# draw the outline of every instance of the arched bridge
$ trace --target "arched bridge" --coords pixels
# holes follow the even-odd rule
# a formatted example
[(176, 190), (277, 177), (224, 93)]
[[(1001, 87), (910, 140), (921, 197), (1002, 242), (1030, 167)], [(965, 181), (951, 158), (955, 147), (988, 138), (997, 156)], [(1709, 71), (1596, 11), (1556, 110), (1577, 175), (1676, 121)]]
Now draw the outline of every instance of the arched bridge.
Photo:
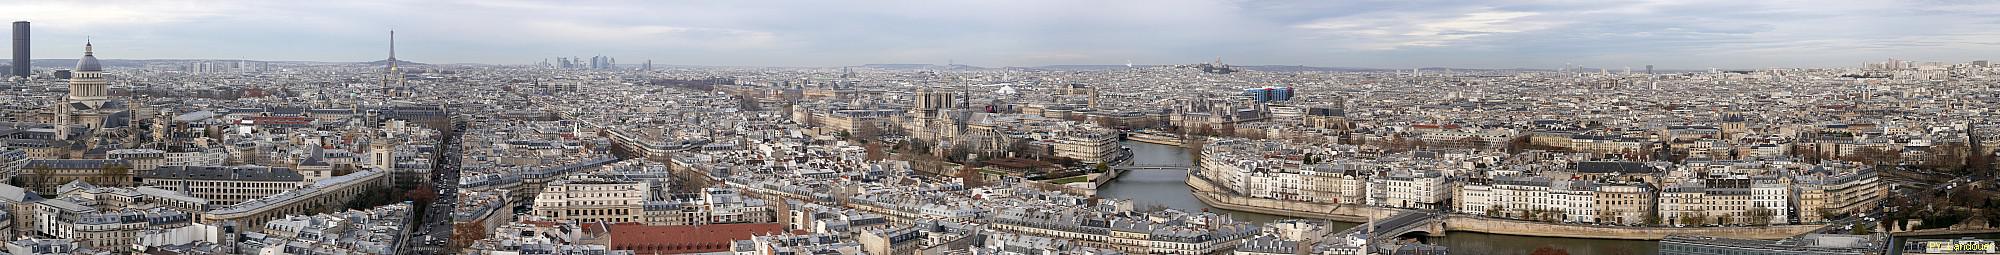
[(1420, 237), (1443, 236), (1445, 232), (1443, 223), (1444, 215), (1440, 213), (1415, 211), (1404, 211), (1388, 217), (1375, 220), (1373, 224), (1373, 230), (1369, 231), (1369, 224), (1367, 223), (1333, 234), (1332, 237), (1342, 237), (1356, 235), (1362, 235), (1367, 236), (1370, 251), (1382, 254), (1388, 254), (1394, 251), (1396, 241), (1404, 237)]

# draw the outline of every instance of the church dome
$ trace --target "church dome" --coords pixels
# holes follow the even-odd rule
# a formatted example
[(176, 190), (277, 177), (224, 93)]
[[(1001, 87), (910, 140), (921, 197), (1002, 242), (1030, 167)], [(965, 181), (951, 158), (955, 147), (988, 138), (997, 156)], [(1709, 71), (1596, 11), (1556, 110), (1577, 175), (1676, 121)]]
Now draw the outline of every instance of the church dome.
[(102, 67), (97, 58), (95, 58), (89, 43), (87, 42), (86, 47), (85, 55), (81, 57), (75, 68), (76, 71), (102, 71)]

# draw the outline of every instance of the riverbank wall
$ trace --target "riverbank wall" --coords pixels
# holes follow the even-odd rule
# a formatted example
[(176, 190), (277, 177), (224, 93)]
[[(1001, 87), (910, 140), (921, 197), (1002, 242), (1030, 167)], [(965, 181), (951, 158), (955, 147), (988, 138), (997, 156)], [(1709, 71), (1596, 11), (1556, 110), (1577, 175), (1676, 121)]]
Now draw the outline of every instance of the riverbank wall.
[(1186, 147), (1182, 137), (1177, 137), (1140, 133), (1131, 133), (1126, 136), (1127, 140), (1132, 141), (1178, 147)]
[(1711, 227), (1677, 228), (1613, 226), (1566, 224), (1490, 218), (1467, 215), (1449, 215), (1445, 221), (1445, 230), (1510, 235), (1596, 239), (1649, 240), (1659, 240), (1670, 234), (1710, 236), (1743, 239), (1755, 239), (1772, 240), (1792, 237), (1824, 227), (1816, 224), (1736, 227)]
[[(1444, 219), (1444, 230), (1494, 234), (1545, 237), (1632, 240), (1658, 240), (1672, 234), (1713, 236), (1743, 239), (1783, 239), (1818, 229), (1824, 226), (1818, 224), (1738, 227), (1674, 228), (1564, 224), (1504, 219), (1452, 214)], [(1404, 211), (1399, 209), (1347, 204), (1328, 204), (1256, 198), (1232, 194), (1217, 188), (1204, 178), (1189, 176), (1187, 183), (1197, 199), (1210, 206), (1224, 209), (1294, 217), (1324, 219), (1347, 222), (1364, 222), (1371, 218), (1383, 218)]]
[(1190, 176), (1187, 182), (1197, 200), (1214, 207), (1232, 210), (1293, 217), (1324, 219), (1346, 222), (1364, 222), (1371, 218), (1382, 218), (1394, 215), (1402, 211), (1398, 209), (1345, 204), (1312, 203), (1256, 198), (1231, 194), (1216, 188), (1204, 178)]

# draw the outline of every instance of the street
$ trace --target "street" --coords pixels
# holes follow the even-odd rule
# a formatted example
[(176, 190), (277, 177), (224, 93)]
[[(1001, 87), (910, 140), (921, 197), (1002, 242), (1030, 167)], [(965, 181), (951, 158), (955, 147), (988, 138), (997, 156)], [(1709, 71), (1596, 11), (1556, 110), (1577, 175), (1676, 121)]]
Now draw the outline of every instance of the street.
[(453, 117), (451, 129), (442, 131), (437, 158), (434, 162), (431, 178), (428, 182), (438, 194), (421, 217), (422, 222), (404, 246), (408, 248), (398, 253), (404, 254), (451, 254), (456, 252), (446, 250), (452, 234), (451, 214), (455, 206), (457, 184), (462, 150), (462, 134), (467, 128), (466, 122)]

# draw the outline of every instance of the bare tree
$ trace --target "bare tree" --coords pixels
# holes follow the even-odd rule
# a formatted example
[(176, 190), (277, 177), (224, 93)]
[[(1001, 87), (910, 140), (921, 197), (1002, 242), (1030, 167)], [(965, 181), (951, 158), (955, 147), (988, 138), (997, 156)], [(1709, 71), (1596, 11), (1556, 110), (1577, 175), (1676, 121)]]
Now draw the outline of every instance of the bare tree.
[(51, 186), (56, 170), (49, 166), (45, 165), (39, 165), (30, 169), (33, 174), (28, 180), (31, 186), (32, 184), (31, 190), (38, 189), (45, 189)]
[(1929, 168), (1935, 170), (1947, 170), (1956, 173), (1960, 173), (1966, 165), (1968, 153), (1964, 144), (1954, 143), (1947, 143), (1927, 148), (1925, 151), (1930, 157), (1924, 161), (1921, 167)]
[(132, 171), (130, 166), (115, 164), (106, 164), (100, 170), (98, 178), (102, 181), (98, 184), (112, 186), (129, 186), (131, 181)]
[(1476, 137), (1472, 136), (1469, 136), (1457, 139), (1456, 139), (1454, 145), (1469, 149), (1478, 150), (1484, 150), (1490, 144), (1483, 139)]
[(868, 142), (864, 148), (865, 152), (865, 160), (872, 162), (881, 161), (887, 158), (887, 153), (880, 142)]
[(964, 186), (968, 188), (985, 187), (985, 175), (978, 168), (974, 167), (970, 164), (965, 164), (959, 169), (955, 175), (955, 177), (961, 178)]
[(1900, 159), (1900, 150), (1883, 149), (1865, 146), (1856, 149), (1844, 158), (1844, 160), (1859, 162), (1871, 165), (1894, 164)]
[(1753, 206), (1744, 213), (1751, 220), (1746, 224), (1759, 225), (1769, 225), (1771, 220), (1777, 213), (1775, 210), (1761, 206)]
[(1622, 213), (1618, 210), (1608, 209), (1605, 210), (1597, 210), (1594, 216), (1595, 220), (1599, 223), (1606, 223), (1606, 222), (1619, 224), (1623, 224), (1624, 222), (1616, 218)]

